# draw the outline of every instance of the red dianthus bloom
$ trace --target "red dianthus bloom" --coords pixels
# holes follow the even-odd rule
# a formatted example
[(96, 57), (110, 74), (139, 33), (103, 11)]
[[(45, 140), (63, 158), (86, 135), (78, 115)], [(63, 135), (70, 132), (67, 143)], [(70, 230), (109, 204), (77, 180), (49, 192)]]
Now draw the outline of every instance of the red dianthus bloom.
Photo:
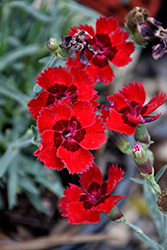
[(41, 91), (39, 95), (33, 99), (29, 101), (28, 105), (30, 113), (33, 117), (34, 120), (37, 120), (39, 113), (41, 109), (50, 105), (56, 102), (64, 97), (72, 102), (72, 104), (79, 100), (87, 100), (87, 101), (91, 100), (94, 105), (98, 104), (95, 100), (99, 97), (95, 94), (98, 93), (94, 90), (93, 81), (90, 76), (86, 72), (86, 70), (75, 67), (69, 68), (66, 70), (59, 65), (59, 68), (55, 67), (54, 68), (50, 67), (50, 68), (44, 70), (37, 79), (37, 84), (46, 90)]
[(37, 125), (39, 130), (41, 139), (41, 143), (39, 148), (34, 154), (39, 159), (45, 163), (45, 167), (60, 170), (64, 168), (64, 166), (67, 168), (70, 174), (77, 173), (81, 173), (89, 167), (93, 161), (93, 155), (87, 150), (93, 150), (99, 148), (103, 144), (106, 137), (104, 131), (103, 124), (99, 118), (96, 114), (96, 108), (91, 106), (90, 102), (84, 101), (79, 101), (74, 104), (72, 109), (71, 102), (64, 98), (46, 108), (43, 108), (40, 113), (37, 121)]
[(154, 116), (147, 116), (154, 111), (166, 101), (167, 97), (166, 93), (159, 93), (156, 97), (156, 94), (147, 104), (143, 105), (146, 99), (146, 93), (144, 87), (142, 83), (136, 81), (134, 85), (132, 82), (122, 88), (122, 90), (112, 96), (108, 96), (109, 104), (106, 108), (103, 104), (101, 111), (102, 116), (104, 121), (106, 121), (106, 126), (110, 129), (117, 132), (123, 133), (129, 135), (134, 135), (136, 127), (139, 124), (155, 121), (161, 114), (157, 114)]
[(68, 33), (69, 36), (73, 36), (79, 30), (83, 30), (87, 32), (90, 36), (87, 35), (88, 42), (96, 53), (91, 53), (87, 48), (85, 52), (86, 53), (86, 57), (89, 61), (91, 65), (87, 66), (83, 65), (79, 60), (79, 55), (81, 52), (77, 52), (77, 58), (78, 59), (74, 60), (70, 58), (67, 61), (66, 65), (70, 66), (75, 65), (80, 65), (81, 68), (85, 68), (86, 70), (94, 80), (95, 84), (100, 81), (105, 82), (103, 83), (108, 84), (108, 82), (112, 82), (114, 75), (113, 71), (109, 63), (112, 62), (115, 66), (119, 67), (127, 65), (132, 60), (130, 56), (134, 50), (134, 42), (126, 42), (126, 39), (129, 37), (127, 32), (123, 31), (119, 26), (118, 28), (118, 22), (116, 18), (110, 17), (108, 19), (104, 16), (97, 19), (96, 24), (96, 34), (92, 26), (84, 25), (80, 25), (77, 27), (73, 27)]
[(97, 166), (94, 163), (89, 169), (80, 176), (80, 181), (81, 187), (75, 186), (77, 185), (71, 184), (64, 192), (64, 197), (61, 198), (60, 201), (61, 202), (59, 206), (62, 207), (62, 216), (67, 217), (69, 223), (75, 224), (100, 223), (100, 212), (109, 213), (119, 200), (121, 200), (125, 195), (114, 196), (110, 194), (114, 189), (119, 181), (121, 181), (124, 173), (122, 169), (117, 167), (113, 165), (109, 167), (108, 172), (108, 178), (103, 184), (102, 181), (103, 177), (101, 172)]

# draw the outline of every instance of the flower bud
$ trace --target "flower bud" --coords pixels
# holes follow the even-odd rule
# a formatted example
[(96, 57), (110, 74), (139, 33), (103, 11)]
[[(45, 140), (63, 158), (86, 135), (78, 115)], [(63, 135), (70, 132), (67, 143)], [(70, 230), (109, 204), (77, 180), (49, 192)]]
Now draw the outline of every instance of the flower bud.
[(133, 154), (132, 153), (132, 147), (131, 143), (127, 140), (126, 136), (120, 133), (113, 131), (111, 133), (111, 139), (114, 143), (120, 150), (120, 151), (129, 155)]
[(46, 48), (52, 52), (54, 52), (59, 48), (59, 44), (58, 41), (54, 38), (50, 38), (47, 42), (46, 46), (48, 47)]
[(62, 59), (66, 59), (69, 58), (69, 54), (68, 50), (64, 48), (60, 48), (58, 41), (54, 38), (51, 38), (48, 40), (46, 45), (48, 50), (55, 54), (55, 56)]
[(140, 145), (136, 143), (137, 144), (134, 144), (132, 151), (133, 155), (133, 159), (141, 173), (145, 175), (152, 175), (150, 174), (154, 173), (154, 169), (148, 156), (144, 148)]
[(102, 213), (110, 219), (110, 220), (114, 221), (119, 220), (123, 217), (124, 217), (124, 216), (121, 210), (116, 206), (114, 206), (110, 212), (111, 213), (106, 214), (108, 213)]
[(150, 142), (150, 136), (147, 129), (145, 124), (139, 124), (136, 128), (135, 134), (134, 136), (135, 140), (141, 143), (147, 144), (147, 146)]

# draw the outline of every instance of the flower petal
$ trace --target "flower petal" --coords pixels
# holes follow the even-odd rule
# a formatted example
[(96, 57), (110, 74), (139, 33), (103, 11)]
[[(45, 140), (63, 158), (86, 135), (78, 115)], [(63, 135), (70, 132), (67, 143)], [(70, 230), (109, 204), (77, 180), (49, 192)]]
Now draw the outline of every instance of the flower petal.
[[(43, 92), (40, 92), (38, 96), (31, 100), (29, 102), (27, 106), (29, 107), (29, 109), (28, 111), (32, 112), (29, 114), (33, 116), (33, 120), (37, 120), (37, 119), (39, 115), (40, 110), (45, 107), (49, 105), (47, 105), (48, 101), (48, 97), (51, 104), (51, 99), (53, 100), (52, 104), (54, 102), (55, 98), (54, 96), (45, 91), (41, 91)], [(53, 99), (51, 97), (52, 95)]]
[(154, 96), (142, 109), (141, 112), (143, 116), (144, 114), (144, 116), (149, 114), (151, 113), (164, 103), (167, 99), (167, 94), (165, 93), (159, 93), (159, 94)]
[(105, 139), (107, 139), (107, 136), (104, 132), (106, 128), (102, 126), (105, 124), (101, 123), (101, 118), (100, 120), (97, 116), (96, 121), (96, 122), (89, 127), (85, 128), (86, 135), (85, 133), (84, 138), (80, 143), (80, 144), (83, 148), (93, 150), (101, 147), (102, 144), (105, 143)]
[(67, 207), (67, 212), (68, 210), (67, 217), (69, 219), (68, 223), (77, 224), (91, 224), (96, 223), (96, 224), (100, 222), (100, 213), (98, 211), (94, 211), (90, 210), (84, 208), (83, 203), (84, 202), (77, 202), (73, 203), (69, 203)]
[(62, 209), (61, 211), (60, 211), (64, 217), (67, 216), (68, 211), (67, 213), (66, 209), (67, 205), (72, 202), (77, 202), (79, 201), (82, 194), (83, 194), (83, 190), (74, 184), (69, 183), (70, 187), (66, 187), (68, 188), (63, 191), (64, 197), (60, 198), (60, 202), (62, 202), (58, 205), (63, 208)]
[(111, 166), (109, 166), (108, 171), (108, 177), (106, 182), (104, 183), (107, 183), (107, 188), (106, 195), (111, 193), (114, 189), (116, 187), (117, 183), (121, 181), (123, 178), (124, 171), (116, 165), (112, 164), (112, 168)]
[(111, 196), (111, 194), (108, 198), (104, 199), (106, 197), (102, 197), (101, 201), (104, 201), (102, 202), (98, 201), (100, 202), (98, 205), (94, 206), (94, 209), (100, 212), (109, 213), (113, 207), (117, 204), (118, 201), (125, 197), (125, 195), (119, 196)]
[(113, 17), (109, 17), (108, 20), (104, 15), (102, 18), (102, 16), (98, 18), (96, 22), (96, 33), (98, 34), (102, 33), (103, 34), (111, 33), (115, 31), (117, 28), (118, 23), (117, 19)]
[(53, 127), (55, 124), (57, 122), (61, 120), (70, 120), (71, 116), (71, 109), (70, 104), (72, 103), (68, 103), (63, 97), (63, 99), (58, 102), (59, 103), (54, 103), (54, 104), (48, 107), (42, 109), (38, 118), (37, 125), (38, 129), (39, 127), (39, 132), (41, 133), (45, 130), (49, 129), (53, 129)]
[(132, 102), (132, 101), (140, 104), (144, 104), (146, 97), (146, 93), (143, 85), (142, 82), (135, 81), (137, 82), (134, 83), (130, 82), (128, 87), (128, 85), (126, 85), (126, 86), (122, 88), (123, 89), (119, 91), (123, 96), (131, 102)]
[(84, 171), (81, 177), (80, 175), (80, 183), (87, 191), (89, 187), (92, 182), (95, 182), (100, 184), (101, 185), (103, 177), (101, 172), (99, 168), (98, 168), (96, 164), (93, 163), (85, 173)]
[(126, 123), (124, 121), (122, 118), (122, 114), (119, 113), (113, 109), (110, 112), (110, 116), (111, 117), (107, 118), (106, 122), (106, 126), (107, 128), (112, 130), (118, 132), (129, 135), (134, 135), (136, 127), (136, 126), (134, 123), (133, 126)]
[(72, 75), (63, 68), (60, 65), (59, 68), (55, 67), (54, 68), (50, 67), (50, 68), (44, 70), (44, 72), (40, 73), (40, 77), (37, 77), (37, 84), (41, 86), (43, 88), (47, 90), (52, 86), (54, 86), (56, 84), (62, 84), (66, 86), (69, 86), (71, 84), (72, 80)]
[(64, 168), (64, 164), (58, 156), (57, 158), (57, 149), (54, 145), (54, 131), (50, 130), (46, 130), (48, 131), (44, 131), (41, 136), (41, 142), (40, 146), (38, 150), (34, 152), (34, 155), (37, 156), (40, 161), (44, 162), (45, 166), (45, 167), (49, 169), (49, 168), (54, 169), (61, 170)]
[(72, 117), (76, 117), (77, 121), (79, 121), (80, 124), (82, 128), (84, 128), (90, 126), (95, 122), (96, 116), (96, 112), (95, 108), (91, 106), (90, 102), (86, 101), (79, 101), (74, 104), (72, 113)]
[(57, 151), (57, 156), (61, 158), (61, 159), (64, 163), (65, 166), (68, 170), (70, 174), (78, 173), (82, 173), (84, 171), (90, 166), (93, 161), (93, 157), (91, 153), (87, 150), (86, 150), (81, 147), (77, 148), (79, 149), (73, 152), (68, 150), (62, 146), (60, 146)]

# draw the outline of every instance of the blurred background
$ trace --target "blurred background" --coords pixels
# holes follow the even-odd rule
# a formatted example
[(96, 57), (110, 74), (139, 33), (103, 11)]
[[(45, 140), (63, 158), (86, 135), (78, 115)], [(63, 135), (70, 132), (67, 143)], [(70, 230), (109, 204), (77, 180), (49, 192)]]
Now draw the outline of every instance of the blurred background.
[[(120, 26), (124, 26), (124, 17), (133, 7), (140, 6), (146, 8), (151, 16), (163, 23), (163, 27), (167, 29), (166, 6), (165, 0), (105, 0), (80, 0), (76, 1), (66, 0), (24, 0), (20, 1), (0, 0), (0, 7), (0, 246), (0, 250), (47, 249), (75, 250), (87, 249), (96, 250), (123, 249), (127, 250), (134, 249), (148, 249), (148, 247), (139, 241), (131, 230), (126, 226), (113, 224), (106, 218), (102, 217), (99, 225), (71, 226), (59, 213), (59, 199), (68, 183), (78, 183), (77, 175), (69, 175), (66, 169), (60, 172), (45, 169), (42, 163), (36, 160), (33, 153), (37, 148), (33, 140), (31, 125), (36, 126), (28, 112), (27, 104), (30, 99), (34, 98), (36, 94), (33, 90), (37, 77), (47, 64), (52, 56), (46, 47), (46, 42), (51, 37), (55, 37), (60, 43), (62, 35), (66, 35), (69, 27), (87, 23), (94, 26), (96, 20), (100, 15), (113, 16), (119, 20)], [(117, 164), (125, 170), (125, 178), (116, 188), (115, 193), (120, 194), (125, 193), (126, 197), (119, 205), (129, 221), (141, 227), (145, 233), (158, 241), (159, 237), (155, 226), (152, 221), (142, 194), (142, 186), (132, 182), (131, 177), (141, 178), (131, 159), (120, 152), (109, 140), (101, 149), (93, 152), (97, 163), (106, 178), (108, 164)], [(152, 43), (144, 49), (138, 48), (133, 55), (133, 62), (124, 68), (114, 69), (116, 76), (112, 85), (105, 86), (102, 82), (96, 86), (100, 96), (100, 104), (106, 103), (106, 96), (118, 91), (123, 85), (136, 80), (143, 82), (147, 93), (147, 100), (151, 99), (154, 95), (160, 92), (167, 92), (167, 56), (165, 55), (156, 62), (152, 57)], [(165, 104), (157, 111), (162, 113), (161, 118), (147, 126), (154, 144), (150, 147), (155, 156), (155, 173), (167, 163), (167, 105)], [(167, 188), (167, 174), (165, 173), (159, 182), (162, 189)], [(98, 241), (98, 234), (110, 236), (111, 240)], [(76, 236), (80, 244), (68, 244), (68, 239)], [(54, 66), (64, 65), (64, 61), (59, 59), (54, 61)], [(80, 237), (83, 233), (88, 236), (84, 243)], [(89, 237), (92, 233), (97, 237), (92, 243)], [(65, 237), (60, 240), (59, 245), (57, 241), (61, 236)], [(17, 247), (17, 241), (23, 245)], [(133, 138), (128, 138), (133, 144)]]

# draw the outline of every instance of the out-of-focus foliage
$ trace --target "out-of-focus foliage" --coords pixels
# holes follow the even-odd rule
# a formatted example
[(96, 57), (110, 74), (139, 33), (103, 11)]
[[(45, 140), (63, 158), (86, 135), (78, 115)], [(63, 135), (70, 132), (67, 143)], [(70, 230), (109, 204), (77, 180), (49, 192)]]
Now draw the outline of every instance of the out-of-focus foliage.
[[(29, 128), (33, 123), (27, 107), (27, 102), (35, 96), (33, 89), (35, 83), (35, 79), (47, 64), (51, 57), (50, 53), (46, 47), (47, 40), (51, 37), (55, 37), (60, 43), (62, 35), (67, 34), (68, 27), (84, 23), (96, 18), (99, 15), (72, 1), (64, 0), (51, 0), (47, 1), (31, 0), (14, 1), (10, 0), (5, 0), (0, 3), (1, 14), (0, 15), (0, 210), (5, 206), (4, 197), (4, 193), (7, 194), (8, 205), (11, 210), (17, 203), (17, 198), (18, 194), (26, 194), (29, 199), (36, 208), (42, 212), (47, 213), (41, 202), (42, 195), (46, 188), (59, 197), (62, 197), (63, 187), (56, 171), (48, 170), (44, 168), (42, 163), (38, 162), (32, 153), (38, 148), (32, 144), (33, 140), (33, 131)], [(55, 60), (56, 66), (60, 64), (63, 65), (63, 61)]]

